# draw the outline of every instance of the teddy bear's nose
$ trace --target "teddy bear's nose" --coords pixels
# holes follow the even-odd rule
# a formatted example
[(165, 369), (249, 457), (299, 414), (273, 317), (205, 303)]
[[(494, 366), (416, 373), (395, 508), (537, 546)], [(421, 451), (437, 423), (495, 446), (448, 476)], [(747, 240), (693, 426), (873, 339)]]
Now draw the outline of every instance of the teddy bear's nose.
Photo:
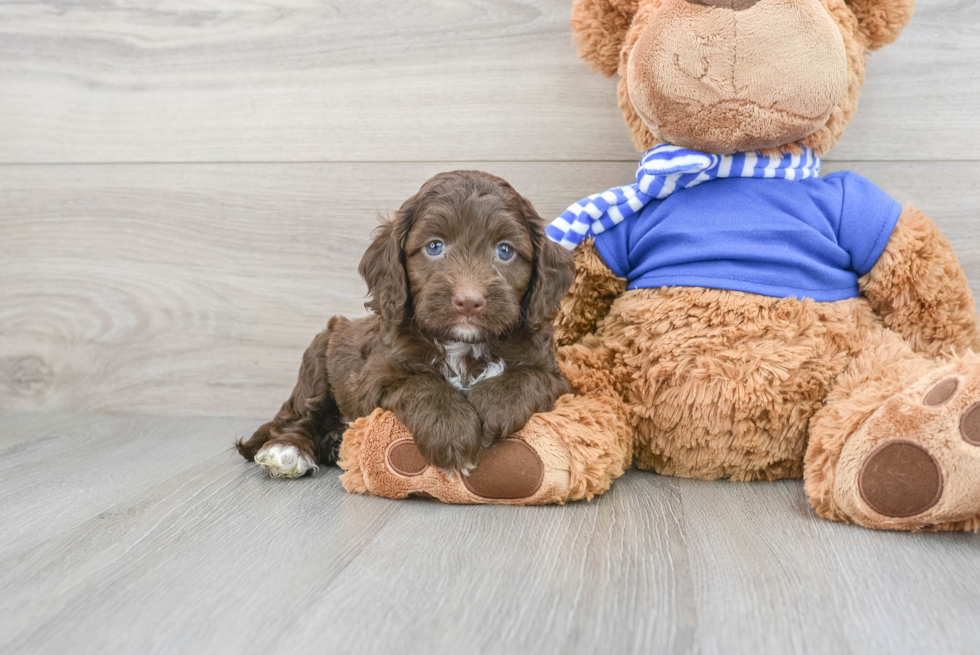
[(754, 6), (759, 0), (685, 0), (689, 3), (695, 5), (730, 9), (734, 11), (740, 11)]

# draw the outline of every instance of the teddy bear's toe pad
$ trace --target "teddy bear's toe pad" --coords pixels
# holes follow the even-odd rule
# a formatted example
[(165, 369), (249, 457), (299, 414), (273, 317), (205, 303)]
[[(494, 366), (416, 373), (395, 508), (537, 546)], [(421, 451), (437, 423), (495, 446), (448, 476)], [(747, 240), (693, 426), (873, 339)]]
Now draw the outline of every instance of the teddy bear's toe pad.
[(960, 427), (960, 431), (965, 441), (973, 445), (980, 446), (980, 403), (976, 403), (965, 412), (961, 420)]
[(480, 497), (492, 499), (518, 499), (533, 496), (541, 487), (544, 477), (544, 465), (536, 452), (526, 443), (517, 439), (505, 439), (495, 443), (483, 453), (477, 465), (468, 476), (463, 477), (463, 483), (469, 491)]
[(412, 439), (403, 439), (396, 442), (389, 448), (387, 456), (388, 464), (393, 471), (405, 477), (413, 477), (422, 474), (428, 465)]
[[(482, 453), (476, 467), (462, 477), (462, 483), (470, 492), (485, 499), (502, 500), (514, 500), (531, 497), (540, 489), (544, 479), (545, 467), (537, 453), (526, 443), (518, 439), (511, 438), (496, 442)], [(401, 439), (392, 444), (387, 451), (387, 463), (391, 470), (402, 477), (415, 477), (425, 472), (428, 465), (412, 439)]]
[(859, 489), (862, 497), (873, 510), (884, 516), (897, 518), (913, 516), (924, 512), (939, 502), (943, 487), (942, 473), (937, 462), (924, 448), (907, 441), (890, 441), (877, 448), (866, 460), (859, 475)]
[(955, 377), (945, 379), (937, 384), (924, 395), (923, 402), (926, 406), (935, 407), (941, 406), (951, 400), (959, 386), (959, 380)]

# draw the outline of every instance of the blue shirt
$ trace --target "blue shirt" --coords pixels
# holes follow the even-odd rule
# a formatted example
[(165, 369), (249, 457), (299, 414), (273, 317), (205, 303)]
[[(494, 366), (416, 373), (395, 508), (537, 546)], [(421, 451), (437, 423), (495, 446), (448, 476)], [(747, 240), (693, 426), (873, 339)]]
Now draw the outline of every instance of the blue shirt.
[(796, 181), (760, 178), (722, 178), (676, 192), (663, 200), (650, 202), (642, 211), (596, 237), (595, 244), (604, 261), (616, 275), (627, 278), (629, 289), (671, 286), (694, 286), (741, 291), (776, 297), (811, 298), (818, 301), (833, 301), (859, 296), (858, 278), (869, 271), (883, 252), (901, 212), (901, 205), (864, 177), (847, 171)]

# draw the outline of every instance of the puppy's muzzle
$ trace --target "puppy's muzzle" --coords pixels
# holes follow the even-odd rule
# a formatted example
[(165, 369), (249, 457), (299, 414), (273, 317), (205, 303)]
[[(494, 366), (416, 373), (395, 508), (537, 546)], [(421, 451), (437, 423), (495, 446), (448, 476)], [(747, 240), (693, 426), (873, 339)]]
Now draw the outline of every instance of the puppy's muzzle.
[(453, 299), (453, 306), (455, 311), (463, 317), (474, 317), (481, 314), (486, 304), (484, 295), (478, 291), (472, 290), (462, 290), (455, 293)]

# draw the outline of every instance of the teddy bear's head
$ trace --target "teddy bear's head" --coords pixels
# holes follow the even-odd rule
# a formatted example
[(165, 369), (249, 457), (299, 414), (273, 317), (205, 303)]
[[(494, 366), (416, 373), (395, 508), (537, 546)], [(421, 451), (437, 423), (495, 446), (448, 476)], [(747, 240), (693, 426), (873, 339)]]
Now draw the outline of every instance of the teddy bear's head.
[(642, 151), (662, 142), (716, 154), (761, 150), (776, 150), (797, 153), (803, 145), (822, 155), (836, 143), (854, 114), (864, 76), (866, 53), (895, 40), (912, 15), (915, 0), (575, 0), (572, 18), (573, 33), (581, 56), (606, 75), (619, 74), (618, 100), (634, 142)]

